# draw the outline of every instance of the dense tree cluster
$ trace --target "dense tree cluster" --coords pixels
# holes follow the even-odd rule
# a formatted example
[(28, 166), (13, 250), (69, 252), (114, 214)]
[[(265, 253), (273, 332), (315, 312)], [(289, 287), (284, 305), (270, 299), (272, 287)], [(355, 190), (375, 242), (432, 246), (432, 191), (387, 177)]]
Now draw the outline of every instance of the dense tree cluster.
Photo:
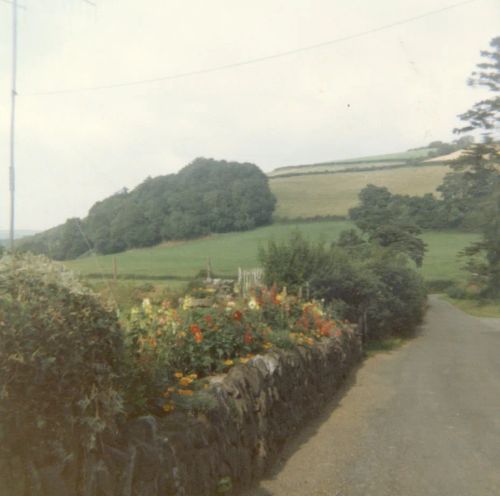
[(276, 200), (270, 191), (267, 176), (255, 165), (248, 163), (240, 163), (198, 158), (178, 173), (147, 179), (132, 191), (124, 190), (93, 205), (85, 219), (68, 219), (65, 224), (23, 240), (18, 247), (22, 250), (47, 255), (56, 260), (73, 259), (90, 250), (105, 254), (117, 252), (136, 247), (150, 246), (165, 240), (187, 239), (214, 233), (248, 230), (271, 222)]

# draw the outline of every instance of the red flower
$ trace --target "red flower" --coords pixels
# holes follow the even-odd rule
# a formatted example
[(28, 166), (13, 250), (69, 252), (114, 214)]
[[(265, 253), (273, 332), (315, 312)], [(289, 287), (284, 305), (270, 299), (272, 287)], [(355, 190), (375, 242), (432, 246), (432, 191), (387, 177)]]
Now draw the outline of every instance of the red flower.
[(199, 333), (201, 333), (201, 328), (196, 324), (192, 324), (190, 327), (190, 329), (191, 333), (195, 335)]
[(250, 345), (253, 341), (253, 337), (251, 332), (249, 331), (245, 331), (243, 339), (245, 344)]
[(242, 317), (242, 313), (238, 310), (236, 310), (233, 314), (233, 316), (234, 320), (241, 321)]
[(331, 331), (333, 327), (333, 323), (329, 321), (324, 321), (320, 324), (319, 329), (320, 336), (329, 337), (331, 336)]
[(211, 325), (213, 322), (212, 316), (209, 314), (208, 314), (203, 317), (205, 321), (208, 325)]
[(195, 333), (194, 336), (195, 342), (199, 344), (200, 343), (202, 342), (203, 338), (203, 336), (201, 332), (197, 333)]

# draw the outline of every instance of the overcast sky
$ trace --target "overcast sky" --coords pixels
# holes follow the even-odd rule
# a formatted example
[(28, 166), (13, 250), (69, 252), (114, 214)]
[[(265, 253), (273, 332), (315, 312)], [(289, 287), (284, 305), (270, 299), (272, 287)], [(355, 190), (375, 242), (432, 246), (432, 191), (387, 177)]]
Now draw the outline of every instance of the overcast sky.
[[(500, 34), (500, 3), (496, 0), (480, 0), (373, 33), (296, 54), (208, 74), (112, 89), (36, 96), (40, 92), (98, 86), (163, 77), (257, 58), (362, 33), (454, 4), (453, 0), (194, 0), (94, 0), (96, 8), (84, 0), (18, 0), (26, 9), (19, 9), (19, 51), (17, 135), (17, 227), (21, 229), (45, 229), (75, 216), (84, 217), (92, 204), (124, 187), (133, 188), (146, 177), (175, 172), (198, 156), (252, 162), (266, 171), (281, 166), (400, 151), (436, 140), (453, 140), (452, 129), (458, 125), (457, 116), (485, 94), (466, 86), (466, 79), (493, 37)], [(0, 229), (8, 228), (8, 187), (10, 87), (11, 9), (7, 0), (0, 0)]]

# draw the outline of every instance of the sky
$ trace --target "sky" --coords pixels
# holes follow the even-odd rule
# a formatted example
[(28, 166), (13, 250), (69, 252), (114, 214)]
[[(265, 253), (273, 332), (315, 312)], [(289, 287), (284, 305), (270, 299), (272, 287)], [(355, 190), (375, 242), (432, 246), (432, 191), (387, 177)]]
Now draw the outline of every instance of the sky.
[[(456, 117), (486, 95), (482, 90), (468, 87), (466, 81), (492, 38), (500, 34), (500, 3), (496, 0), (474, 0), (451, 9), (420, 17), (458, 2), (450, 0), (213, 0), (19, 0), (18, 79), (16, 138), (16, 228), (42, 230), (61, 223), (71, 217), (84, 217), (93, 204), (125, 187), (133, 188), (146, 178), (176, 172), (199, 156), (254, 163), (267, 172), (276, 167), (403, 151), (436, 140), (450, 141), (456, 138), (451, 131), (461, 123)], [(9, 134), (11, 71), (11, 0), (0, 0), (0, 230), (9, 228)], [(56, 92), (154, 79), (233, 64), (334, 40), (338, 42), (256, 63), (181, 78), (95, 90)]]

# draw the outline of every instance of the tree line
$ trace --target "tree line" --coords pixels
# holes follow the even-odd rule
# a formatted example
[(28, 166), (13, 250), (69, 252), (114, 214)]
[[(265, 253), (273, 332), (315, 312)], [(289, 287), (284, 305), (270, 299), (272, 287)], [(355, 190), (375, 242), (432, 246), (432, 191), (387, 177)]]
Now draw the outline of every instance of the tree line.
[(276, 200), (269, 188), (267, 176), (254, 164), (231, 162), (202, 158), (198, 158), (177, 173), (147, 179), (131, 191), (123, 190), (93, 205), (85, 219), (71, 218), (63, 224), (20, 241), (18, 249), (48, 256), (56, 260), (73, 259), (91, 250), (103, 254), (115, 253), (132, 248), (151, 246), (163, 241), (194, 238), (214, 233), (248, 230), (271, 222)]

